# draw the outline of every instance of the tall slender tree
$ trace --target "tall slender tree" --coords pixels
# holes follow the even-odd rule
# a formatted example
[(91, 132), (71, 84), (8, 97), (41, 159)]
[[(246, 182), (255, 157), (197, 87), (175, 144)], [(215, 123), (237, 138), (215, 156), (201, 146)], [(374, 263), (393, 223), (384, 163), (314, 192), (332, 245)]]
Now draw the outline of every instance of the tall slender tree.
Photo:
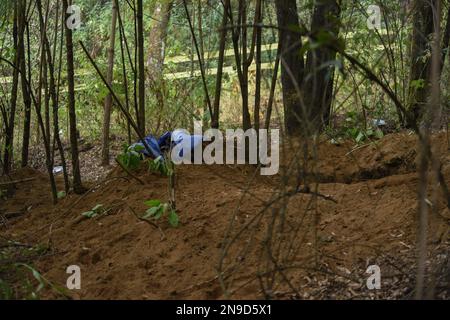
[(220, 35), (219, 48), (218, 64), (216, 78), (215, 94), (214, 98), (213, 107), (213, 116), (211, 120), (211, 128), (219, 128), (220, 110), (220, 103), (222, 84), (223, 72), (223, 68), (225, 56), (225, 52), (227, 37), (228, 11), (231, 5), (230, 0), (225, 0), (223, 4), (224, 8), (222, 19)]
[[(102, 140), (102, 165), (109, 165), (109, 142), (110, 124), (112, 104), (112, 96), (109, 92), (105, 99), (104, 108)], [(111, 32), (110, 33), (110, 44), (108, 50), (108, 65), (107, 80), (110, 86), (113, 81), (114, 67), (115, 45), (116, 32), (117, 16), (118, 16), (117, 11), (116, 1), (114, 0), (112, 2)]]
[(138, 69), (138, 105), (138, 124), (139, 130), (141, 135), (145, 136), (145, 77), (145, 68), (144, 45), (144, 36), (143, 13), (143, 0), (137, 0), (137, 47)]
[(6, 132), (3, 165), (3, 173), (8, 174), (11, 169), (13, 154), (15, 120), (17, 103), (18, 90), (19, 74), (19, 67), (21, 59), (20, 51), (19, 49), (20, 37), (23, 37), (24, 29), (24, 15), (22, 12), (22, 1), (16, 1), (14, 8), (13, 40), (14, 46), (14, 60), (13, 77), (9, 110), (9, 117), (6, 124)]
[[(65, 24), (66, 53), (67, 67), (68, 97), (67, 102), (68, 100), (69, 126), (72, 163), (73, 187), (74, 193), (80, 194), (84, 193), (85, 189), (82, 184), (79, 160), (77, 127), (76, 116), (75, 93), (74, 70), (74, 64), (73, 41), (72, 30)], [(66, 14), (66, 18), (68, 18), (68, 12), (69, 4), (68, 0), (63, 0), (63, 9)]]
[[(29, 31), (28, 22), (24, 16), (24, 24), (26, 31), (28, 41), (27, 44), (27, 51), (25, 51), (25, 34), (21, 37), (19, 37), (19, 46), (20, 54), (22, 58), (20, 62), (20, 67), (21, 85), (24, 108), (24, 119), (23, 128), (22, 145), (21, 166), (25, 168), (28, 164), (29, 150), (30, 135), (31, 123), (31, 111), (32, 103), (30, 93), (28, 89), (27, 82), (27, 61), (30, 65)], [(26, 1), (22, 0), (25, 5), (22, 7), (26, 8)], [(24, 15), (26, 10), (22, 10)], [(24, 53), (27, 52), (28, 56)]]

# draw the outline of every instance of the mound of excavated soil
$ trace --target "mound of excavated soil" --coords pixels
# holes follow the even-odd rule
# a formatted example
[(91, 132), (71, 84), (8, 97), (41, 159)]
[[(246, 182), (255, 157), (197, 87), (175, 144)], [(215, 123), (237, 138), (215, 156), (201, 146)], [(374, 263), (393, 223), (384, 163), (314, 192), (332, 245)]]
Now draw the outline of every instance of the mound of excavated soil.
[[(145, 200), (154, 199), (168, 200), (168, 178), (142, 170), (136, 173), (145, 184), (141, 185), (118, 168), (110, 172), (106, 181), (91, 186), (91, 191), (83, 196), (71, 195), (52, 206), (46, 176), (31, 169), (23, 169), (13, 175), (13, 179), (36, 178), (31, 181), (18, 184), (13, 197), (0, 203), (0, 214), (21, 213), (0, 223), (3, 237), (29, 244), (42, 244), (49, 247), (48, 253), (35, 259), (32, 264), (51, 282), (64, 286), (67, 278), (66, 267), (79, 264), (82, 272), (81, 290), (68, 292), (75, 298), (88, 299), (224, 299), (223, 285), (232, 291), (232, 298), (260, 298), (266, 296), (278, 298), (408, 298), (413, 294), (415, 274), (415, 252), (418, 178), (415, 172), (417, 149), (415, 137), (405, 134), (388, 135), (377, 143), (354, 149), (351, 143), (346, 142), (339, 146), (324, 142), (318, 147), (316, 167), (320, 181), (317, 192), (327, 197), (318, 197), (314, 211), (309, 206), (312, 194), (300, 193), (292, 195), (286, 205), (286, 231), (289, 237), (294, 234), (292, 245), (297, 248), (285, 270), (275, 277), (280, 284), (264, 294), (261, 290), (258, 274), (267, 263), (261, 259), (261, 249), (267, 238), (271, 217), (281, 206), (273, 206), (264, 216), (260, 214), (278, 186), (280, 178), (255, 175), (252, 167), (208, 166), (181, 166), (177, 168), (176, 196), (180, 227), (172, 228), (165, 218), (152, 225), (136, 217), (146, 212)], [(450, 213), (439, 189), (437, 198), (429, 198), (433, 210), (429, 232), (430, 265), (436, 266), (436, 295), (440, 298), (449, 299), (449, 225)], [(445, 134), (433, 137), (433, 146), (440, 152), (446, 181), (450, 183), (450, 161)], [(366, 267), (378, 263), (382, 272), (382, 289), (370, 292), (366, 286)], [(80, 215), (101, 203), (108, 213), (91, 220)], [(236, 271), (221, 284), (217, 277), (220, 264)], [(282, 279), (285, 275), (298, 291), (294, 294)], [(232, 244), (224, 240), (225, 235), (236, 235)], [(49, 289), (43, 298), (58, 297)], [(274, 232), (272, 241), (284, 236)], [(228, 249), (226, 257), (222, 257), (223, 247)], [(242, 256), (242, 249), (248, 245), (248, 251)], [(316, 224), (317, 236), (312, 231)]]
[[(315, 165), (315, 178), (321, 182), (335, 182), (348, 183), (373, 179), (377, 179), (393, 175), (411, 173), (416, 171), (418, 161), (419, 149), (416, 136), (410, 132), (402, 132), (404, 133), (390, 134), (385, 136), (380, 140), (370, 141), (359, 146), (351, 141), (344, 141), (338, 144), (332, 143), (327, 139), (321, 139), (319, 143), (316, 152), (310, 145), (309, 149), (308, 160)], [(444, 164), (450, 161), (447, 137), (446, 133), (443, 132), (432, 137), (431, 143), (435, 153), (439, 155)], [(285, 164), (289, 162), (292, 158), (303, 159), (299, 146), (302, 144), (294, 142), (295, 150), (297, 150), (297, 154), (288, 147)], [(315, 159), (319, 160), (317, 162), (311, 161)]]

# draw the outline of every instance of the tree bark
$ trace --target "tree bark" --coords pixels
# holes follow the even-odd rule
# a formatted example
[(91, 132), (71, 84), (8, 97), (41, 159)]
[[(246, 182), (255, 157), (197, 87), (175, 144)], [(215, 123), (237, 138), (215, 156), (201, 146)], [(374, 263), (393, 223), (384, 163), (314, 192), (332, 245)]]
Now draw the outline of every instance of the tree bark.
[(442, 70), (445, 63), (446, 57), (450, 55), (449, 51), (450, 51), (449, 43), (450, 41), (450, 2), (449, 5), (449, 9), (448, 7), (447, 17), (442, 44), (442, 59), (440, 69), (441, 74)]
[[(256, 25), (256, 56), (255, 60), (256, 66), (255, 95), (254, 114), (254, 129), (258, 132), (260, 125), (260, 114), (261, 92), (261, 83), (262, 71), (261, 67), (262, 57), (262, 27)], [(257, 0), (255, 18), (256, 24), (262, 24), (262, 0)]]
[[(74, 192), (78, 194), (84, 193), (85, 189), (82, 184), (80, 171), (78, 147), (77, 135), (76, 112), (74, 82), (74, 64), (73, 47), (72, 30), (67, 27), (67, 24), (65, 28), (66, 48), (67, 67), (68, 95), (69, 128), (70, 134), (70, 139), (72, 162), (73, 186)], [(67, 17), (68, 0), (63, 0), (63, 9)]]
[(211, 128), (219, 128), (220, 110), (220, 103), (222, 83), (223, 73), (223, 67), (224, 63), (227, 34), (228, 12), (230, 5), (230, 0), (225, 0), (224, 4), (224, 8), (221, 26), (220, 36), (219, 53), (216, 80), (215, 92), (213, 108), (213, 116), (211, 120)]
[(165, 87), (163, 74), (165, 54), (165, 46), (173, 1), (164, 1), (155, 3), (155, 8), (153, 12), (153, 17), (155, 20), (152, 26), (149, 38), (147, 69), (148, 80), (150, 87), (156, 98), (157, 104), (157, 108), (159, 111), (158, 118), (155, 131), (158, 131), (161, 122), (162, 112), (164, 105)]
[(150, 33), (149, 40), (147, 65), (148, 71), (148, 79), (150, 83), (157, 82), (161, 79), (164, 65), (165, 53), (165, 46), (170, 18), (173, 1), (166, 1), (162, 2), (156, 2), (153, 16), (155, 20)]
[(300, 29), (296, 0), (275, 0), (279, 30), (279, 37), (281, 41), (281, 50), (280, 54), (281, 68), (281, 78), (283, 95), (284, 119), (286, 131), (288, 135), (294, 135), (301, 131), (301, 122), (302, 110), (301, 99), (299, 89), (303, 79), (304, 65), (304, 58), (299, 53), (302, 47), (301, 38), (296, 31), (291, 31), (292, 28)]
[(430, 88), (430, 60), (427, 56), (427, 52), (429, 49), (429, 37), (433, 32), (433, 7), (435, 0), (415, 0), (413, 7), (413, 26), (411, 50), (410, 84), (414, 81), (423, 81), (422, 85), (419, 84), (410, 86), (410, 109), (413, 115), (413, 118), (416, 123), (419, 122), (423, 114), (424, 108), (426, 106)]
[[(19, 46), (20, 54), (22, 57), (20, 65), (21, 82), (21, 86), (24, 106), (24, 121), (23, 130), (21, 166), (25, 168), (28, 164), (29, 150), (30, 135), (31, 125), (31, 102), (32, 104), (30, 93), (27, 86), (27, 71), (26, 64), (27, 62), (25, 52), (24, 35), (19, 40)], [(28, 49), (28, 65), (30, 62), (29, 51)], [(29, 25), (26, 21), (23, 21), (25, 25)], [(29, 30), (27, 26), (27, 35), (29, 35)], [(27, 48), (29, 49), (29, 43)]]
[[(104, 110), (103, 128), (102, 147), (102, 165), (105, 166), (109, 165), (109, 142), (110, 124), (112, 104), (112, 96), (109, 92), (105, 99)], [(108, 51), (108, 67), (107, 78), (108, 84), (112, 86), (113, 79), (114, 63), (114, 56), (116, 32), (117, 16), (117, 12), (116, 1), (114, 0), (112, 2), (111, 34), (110, 32), (110, 45)]]
[[(302, 126), (311, 134), (315, 133), (323, 129), (329, 122), (333, 94), (334, 66), (331, 62), (336, 59), (336, 51), (332, 50), (324, 46), (320, 46), (316, 49), (312, 49), (308, 51), (305, 69), (305, 76), (303, 86), (303, 102), (307, 114), (306, 123)], [(334, 41), (338, 37), (339, 29), (340, 7), (336, 0), (320, 0), (315, 3), (311, 26), (311, 30), (312, 34), (316, 35), (320, 32), (330, 35), (326, 41)]]
[(19, 68), (21, 57), (18, 43), (20, 42), (19, 38), (24, 36), (23, 35), (24, 30), (22, 21), (24, 17), (21, 8), (21, 2), (17, 1), (15, 5), (14, 10), (14, 16), (13, 37), (15, 54), (14, 57), (14, 62), (13, 77), (10, 101), (9, 116), (6, 126), (6, 131), (4, 155), (3, 166), (3, 174), (9, 174), (12, 165), (14, 136), (15, 120), (17, 101), (19, 74)]
[(138, 124), (139, 130), (141, 135), (145, 136), (145, 71), (144, 48), (144, 39), (143, 16), (143, 0), (137, 0), (137, 36), (138, 58), (138, 96)]

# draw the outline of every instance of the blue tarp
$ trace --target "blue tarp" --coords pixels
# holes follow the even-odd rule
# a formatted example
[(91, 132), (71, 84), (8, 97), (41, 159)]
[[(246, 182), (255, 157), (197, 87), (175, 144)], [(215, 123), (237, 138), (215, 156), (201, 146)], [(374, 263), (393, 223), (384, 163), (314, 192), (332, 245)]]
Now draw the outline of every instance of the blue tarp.
[[(141, 152), (143, 154), (147, 157), (155, 158), (163, 157), (166, 150), (170, 150), (172, 142), (172, 147), (181, 143), (187, 143), (188, 138), (190, 140), (189, 145), (192, 153), (197, 146), (201, 144), (203, 140), (203, 136), (199, 135), (190, 135), (176, 129), (173, 133), (169, 131), (161, 135), (157, 140), (153, 135), (149, 135), (144, 138), (145, 143), (147, 144), (149, 148), (151, 153), (146, 149), (144, 143), (140, 141), (130, 146), (130, 149), (134, 149), (136, 146), (140, 146), (144, 148)], [(183, 150), (181, 150), (178, 157), (183, 157)]]

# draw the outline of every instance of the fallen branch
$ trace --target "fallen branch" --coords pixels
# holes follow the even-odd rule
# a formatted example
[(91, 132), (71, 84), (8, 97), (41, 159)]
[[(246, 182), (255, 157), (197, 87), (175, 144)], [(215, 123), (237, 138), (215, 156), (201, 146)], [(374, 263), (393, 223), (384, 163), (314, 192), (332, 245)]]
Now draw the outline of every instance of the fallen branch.
[(26, 213), (26, 211), (21, 211), (17, 212), (13, 212), (1, 214), (4, 218), (8, 220), (9, 219), (15, 218), (20, 216)]
[(28, 182), (35, 180), (37, 179), (35, 178), (26, 178), (28, 179), (15, 180), (7, 182), (0, 182), (0, 187), (9, 186), (9, 185), (13, 185), (21, 183)]

